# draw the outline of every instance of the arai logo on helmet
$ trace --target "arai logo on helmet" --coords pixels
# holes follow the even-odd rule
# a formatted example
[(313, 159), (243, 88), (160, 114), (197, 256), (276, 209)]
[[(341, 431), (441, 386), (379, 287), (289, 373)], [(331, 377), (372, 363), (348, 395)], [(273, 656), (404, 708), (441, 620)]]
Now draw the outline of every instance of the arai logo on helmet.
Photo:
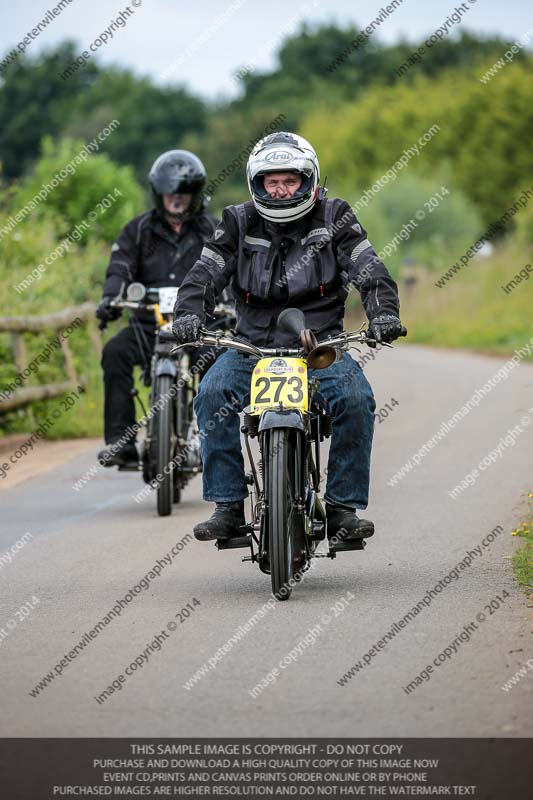
[(264, 160), (270, 163), (280, 164), (292, 160), (292, 154), (286, 151), (280, 151), (278, 150), (270, 152), (265, 155)]

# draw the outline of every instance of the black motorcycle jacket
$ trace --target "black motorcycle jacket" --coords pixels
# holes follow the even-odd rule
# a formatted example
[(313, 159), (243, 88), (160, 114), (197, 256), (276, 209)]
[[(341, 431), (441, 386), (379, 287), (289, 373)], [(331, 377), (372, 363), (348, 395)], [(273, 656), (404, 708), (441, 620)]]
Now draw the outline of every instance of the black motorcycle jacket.
[(400, 314), (397, 285), (369, 242), (366, 233), (346, 201), (339, 199), (322, 199), (302, 220), (286, 225), (269, 222), (259, 215), (251, 201), (224, 209), (222, 220), (202, 250), (200, 257), (182, 284), (175, 309), (175, 316), (193, 313), (204, 319), (222, 288), (230, 282), (236, 301), (237, 321), (235, 333), (238, 337), (261, 347), (297, 346), (294, 336), (277, 330), (277, 317), (284, 306), (298, 307), (305, 313), (307, 325), (316, 333), (319, 340), (342, 332), (346, 298), (352, 289), (358, 289), (369, 320), (382, 313)]
[[(212, 236), (218, 220), (206, 210), (196, 214), (183, 224), (179, 234), (172, 230), (161, 218), (155, 209), (135, 217), (125, 225), (111, 249), (111, 254), (103, 290), (103, 295), (117, 296), (124, 284), (126, 289), (131, 282), (138, 281), (147, 287), (181, 286), (188, 272), (199, 259), (204, 243)], [(153, 315), (149, 312), (135, 313), (142, 322), (153, 322)]]

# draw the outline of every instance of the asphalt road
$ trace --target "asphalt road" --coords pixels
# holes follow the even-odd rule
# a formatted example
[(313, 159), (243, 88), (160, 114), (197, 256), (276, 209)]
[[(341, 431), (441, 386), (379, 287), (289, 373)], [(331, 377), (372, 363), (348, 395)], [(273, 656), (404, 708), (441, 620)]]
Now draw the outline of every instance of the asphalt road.
[[(172, 518), (157, 518), (153, 496), (138, 505), (132, 498), (142, 487), (139, 474), (102, 470), (77, 492), (71, 487), (94, 463), (94, 442), (82, 453), (12, 487), (4, 481), (0, 499), (0, 556), (28, 531), (32, 536), (7, 564), (0, 561), (0, 655), (2, 667), (1, 736), (317, 736), (532, 736), (531, 670), (507, 693), (500, 687), (533, 656), (531, 610), (515, 583), (509, 558), (516, 544), (509, 534), (524, 513), (526, 492), (533, 490), (533, 427), (523, 423), (526, 414), (533, 419), (533, 365), (520, 364), (395, 487), (386, 482), (499, 368), (505, 360), (403, 345), (380, 352), (364, 367), (375, 389), (378, 410), (394, 397), (399, 403), (376, 428), (369, 515), (377, 529), (365, 552), (341, 553), (336, 560), (319, 559), (288, 602), (268, 605), (232, 642), (231, 638), (270, 598), (269, 578), (249, 563), (241, 563), (242, 550), (218, 553), (213, 544), (188, 541), (192, 526), (211, 512), (201, 500), (200, 478), (190, 484)], [(367, 663), (342, 687), (337, 681), (411, 609), (499, 524), (494, 540), (417, 614), (366, 658)], [(181, 551), (91, 640), (72, 661), (59, 661), (185, 536)], [(455, 500), (448, 493), (519, 423), (523, 429)], [(408, 694), (403, 690), (456, 639), (455, 650)], [(148, 657), (101, 702), (95, 700), (144, 651)], [(188, 690), (184, 684), (228, 642), (217, 663)], [(29, 693), (58, 664), (55, 677), (34, 697)], [(252, 696), (249, 691), (276, 667), (268, 687)], [(458, 639), (461, 630), (478, 618), (469, 641)], [(190, 616), (175, 617), (190, 602)]]

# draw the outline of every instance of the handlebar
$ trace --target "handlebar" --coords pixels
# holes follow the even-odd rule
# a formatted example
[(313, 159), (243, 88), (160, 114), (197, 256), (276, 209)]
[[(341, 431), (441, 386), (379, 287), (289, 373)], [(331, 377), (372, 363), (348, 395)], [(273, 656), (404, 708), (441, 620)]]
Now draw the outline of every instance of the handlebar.
[[(144, 300), (136, 301), (126, 300), (128, 299), (115, 298), (110, 303), (111, 308), (118, 308), (122, 309), (127, 308), (137, 310), (153, 310), (158, 307), (158, 303), (146, 302)], [(226, 316), (233, 317), (236, 315), (234, 309), (230, 304), (219, 303), (214, 308), (211, 315), (217, 318)]]
[[(139, 301), (132, 301), (119, 297), (115, 297), (109, 304), (111, 308), (120, 309), (126, 309), (152, 311), (157, 315), (159, 311), (159, 303), (147, 302), (143, 299)], [(211, 316), (218, 320), (227, 318), (229, 322), (235, 320), (235, 310), (230, 304), (220, 303), (214, 307)], [(175, 337), (171, 334), (160, 332), (160, 337), (168, 341), (175, 341)], [(100, 320), (98, 327), (102, 331), (106, 329), (108, 320)]]
[[(195, 341), (176, 345), (170, 353), (176, 352), (183, 347), (198, 347), (209, 345), (219, 348), (226, 347), (243, 353), (261, 358), (271, 356), (294, 356), (301, 357), (307, 355), (303, 348), (260, 348), (245, 342), (224, 335), (220, 332), (211, 332), (202, 327), (200, 338)], [(376, 340), (369, 336), (367, 331), (359, 329), (358, 331), (344, 332), (337, 337), (328, 339), (318, 342), (318, 347), (327, 346), (347, 351), (352, 343), (358, 342), (376, 346)], [(173, 334), (165, 337), (169, 340), (174, 338)]]

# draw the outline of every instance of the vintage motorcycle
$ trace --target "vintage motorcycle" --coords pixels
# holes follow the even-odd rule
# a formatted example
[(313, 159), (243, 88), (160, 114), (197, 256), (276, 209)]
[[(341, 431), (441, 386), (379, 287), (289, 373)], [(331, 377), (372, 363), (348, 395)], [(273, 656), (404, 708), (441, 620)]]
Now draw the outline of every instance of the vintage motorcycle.
[[(320, 497), (320, 442), (331, 435), (333, 419), (314, 401), (320, 380), (308, 377), (308, 367), (318, 370), (328, 367), (342, 356), (342, 352), (359, 343), (376, 346), (375, 340), (363, 329), (343, 333), (318, 344), (313, 331), (306, 329), (303, 311), (287, 307), (278, 317), (278, 327), (299, 337), (301, 348), (264, 349), (226, 336), (221, 332), (212, 333), (204, 330), (198, 341), (175, 346), (172, 354), (192, 346), (210, 345), (219, 348), (231, 348), (257, 360), (251, 376), (250, 405), (243, 409), (242, 431), (251, 472), (246, 477), (251, 489), (252, 521), (244, 528), (242, 537), (216, 541), (218, 549), (250, 548), (250, 554), (242, 559), (256, 563), (264, 573), (270, 574), (273, 594), (279, 600), (289, 599), (294, 584), (310, 566), (312, 559), (318, 557), (335, 558), (338, 551), (365, 548), (365, 539), (347, 542), (338, 542), (324, 554), (317, 552), (318, 544), (326, 537), (326, 512)], [(254, 461), (249, 440), (258, 437), (259, 459)]]
[[(199, 432), (193, 408), (193, 401), (198, 389), (202, 356), (192, 365), (192, 348), (184, 348), (178, 353), (171, 353), (175, 341), (172, 335), (173, 311), (179, 287), (146, 288), (142, 283), (134, 282), (129, 285), (124, 296), (124, 287), (111, 304), (113, 308), (153, 312), (156, 329), (156, 338), (152, 358), (145, 357), (149, 347), (142, 327), (133, 315), (130, 320), (134, 330), (143, 363), (142, 378), (144, 385), (151, 387), (148, 412), (137, 389), (132, 391), (143, 412), (141, 422), (146, 431), (141, 447), (140, 464), (132, 467), (119, 467), (120, 470), (141, 469), (144, 481), (155, 488), (157, 496), (157, 511), (160, 516), (171, 515), (174, 503), (180, 503), (182, 491), (190, 479), (202, 470)], [(231, 328), (236, 314), (229, 303), (220, 303), (214, 308), (212, 327), (227, 333)]]

